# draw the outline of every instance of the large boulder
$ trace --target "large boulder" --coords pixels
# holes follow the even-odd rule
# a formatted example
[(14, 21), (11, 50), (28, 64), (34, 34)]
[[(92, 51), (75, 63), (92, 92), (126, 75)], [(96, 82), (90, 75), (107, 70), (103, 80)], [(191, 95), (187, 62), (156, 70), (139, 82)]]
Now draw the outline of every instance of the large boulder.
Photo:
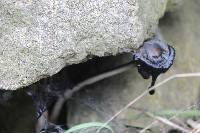
[(92, 57), (93, 56), (98, 56), (115, 55), (122, 52), (131, 51), (141, 46), (144, 40), (151, 37), (155, 32), (159, 20), (163, 15), (167, 6), (167, 0), (85, 0), (39, 0), (1, 0), (0, 3), (0, 88), (3, 89), (14, 90), (21, 87), (26, 86), (43, 78), (54, 74), (61, 70), (64, 66), (79, 63)]

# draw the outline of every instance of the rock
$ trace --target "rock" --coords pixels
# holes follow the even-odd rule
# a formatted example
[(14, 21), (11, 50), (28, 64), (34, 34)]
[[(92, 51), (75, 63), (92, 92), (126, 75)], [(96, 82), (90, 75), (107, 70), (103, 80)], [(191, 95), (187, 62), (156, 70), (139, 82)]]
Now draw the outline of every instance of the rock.
[(94, 56), (100, 56), (115, 55), (124, 52), (133, 50), (141, 46), (144, 40), (151, 37), (155, 32), (159, 20), (163, 15), (165, 11), (167, 3), (167, 0), (144, 0), (140, 1), (134, 0), (90, 0), (92, 1), (84, 0), (80, 1), (74, 0), (44, 0), (40, 1), (34, 0), (1, 0), (0, 3), (0, 89), (14, 90), (31, 84), (41, 79), (59, 72), (63, 67), (67, 65), (80, 63)]
[(173, 12), (180, 8), (181, 8), (181, 7), (185, 1), (186, 0), (168, 0), (166, 12)]

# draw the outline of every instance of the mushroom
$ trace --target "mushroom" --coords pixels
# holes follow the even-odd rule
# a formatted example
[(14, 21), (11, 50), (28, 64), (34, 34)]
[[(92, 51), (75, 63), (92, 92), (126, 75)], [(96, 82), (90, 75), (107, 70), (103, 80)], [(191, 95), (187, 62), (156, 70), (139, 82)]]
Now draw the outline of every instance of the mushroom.
[[(133, 59), (136, 64), (138, 71), (142, 76), (145, 79), (149, 79), (151, 75), (152, 77), (152, 81), (150, 86), (148, 87), (151, 88), (155, 83), (157, 78), (161, 73), (165, 73), (172, 65), (175, 57), (175, 49), (171, 46), (161, 39), (157, 37), (155, 37), (150, 40), (144, 42), (144, 45), (140, 48), (134, 53), (133, 54)], [(151, 95), (155, 93), (155, 90), (152, 90), (149, 92)]]

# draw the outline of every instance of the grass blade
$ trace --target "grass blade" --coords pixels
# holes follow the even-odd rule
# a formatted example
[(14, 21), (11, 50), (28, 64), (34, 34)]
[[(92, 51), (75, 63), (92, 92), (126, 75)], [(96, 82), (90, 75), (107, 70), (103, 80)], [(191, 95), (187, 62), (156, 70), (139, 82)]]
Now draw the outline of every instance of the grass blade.
[(105, 128), (109, 130), (113, 133), (114, 133), (113, 129), (109, 126), (108, 125), (104, 125), (104, 123), (96, 122), (92, 122), (88, 123), (84, 123), (79, 125), (77, 125), (71, 128), (64, 132), (66, 133), (70, 133), (80, 130), (82, 130), (90, 128), (97, 128), (95, 129), (101, 128)]

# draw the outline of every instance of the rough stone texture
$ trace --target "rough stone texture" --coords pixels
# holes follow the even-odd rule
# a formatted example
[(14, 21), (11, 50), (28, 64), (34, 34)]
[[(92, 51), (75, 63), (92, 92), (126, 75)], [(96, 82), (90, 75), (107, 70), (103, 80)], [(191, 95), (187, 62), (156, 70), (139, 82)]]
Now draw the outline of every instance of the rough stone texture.
[[(85, 122), (96, 121), (106, 122), (110, 117), (129, 102), (135, 98), (144, 91), (146, 90), (150, 80), (145, 80), (138, 74), (136, 69), (134, 69), (124, 73), (102, 81), (90, 86), (84, 87), (86, 89), (76, 95), (69, 104), (69, 110), (68, 121), (70, 121), (71, 126)], [(200, 72), (200, 51), (199, 53), (200, 45), (200, 8), (200, 1), (195, 0), (191, 0), (185, 2), (178, 10), (172, 13), (167, 13), (164, 18), (160, 22), (160, 27), (165, 39), (175, 47), (176, 51), (176, 57), (175, 62), (171, 69), (165, 74), (160, 76), (157, 82), (161, 81), (169, 76), (177, 73), (196, 72)], [(134, 107), (142, 108), (151, 111), (174, 110), (186, 110), (199, 107), (199, 96), (200, 80), (197, 76), (196, 78), (185, 78), (175, 79), (160, 87), (153, 96), (147, 95), (136, 103)], [(140, 127), (142, 128), (153, 122), (154, 120), (138, 112), (133, 109), (129, 108), (111, 123), (114, 129), (120, 133), (125, 132), (125, 125), (128, 125), (134, 129), (134, 127)], [(113, 60), (113, 59), (107, 61), (106, 63), (113, 66), (113, 62), (122, 63), (131, 59), (130, 55)], [(158, 133), (160, 132), (160, 128), (155, 128), (153, 132)], [(105, 67), (103, 63), (101, 67)], [(93, 68), (98, 67), (94, 65)]]
[(114, 55), (129, 50), (134, 50), (140, 46), (144, 40), (152, 36), (156, 28), (158, 20), (163, 14), (167, 4), (167, 0), (86, 0), (22, 0), (1, 0), (0, 3), (0, 88), (5, 89), (14, 90), (20, 87), (26, 86), (43, 78), (56, 73), (65, 66), (70, 64), (79, 63), (93, 56), (99, 56)]
[(166, 11), (172, 12), (176, 10), (180, 7), (181, 7), (181, 6), (184, 2), (186, 0), (168, 0), (167, 7)]

